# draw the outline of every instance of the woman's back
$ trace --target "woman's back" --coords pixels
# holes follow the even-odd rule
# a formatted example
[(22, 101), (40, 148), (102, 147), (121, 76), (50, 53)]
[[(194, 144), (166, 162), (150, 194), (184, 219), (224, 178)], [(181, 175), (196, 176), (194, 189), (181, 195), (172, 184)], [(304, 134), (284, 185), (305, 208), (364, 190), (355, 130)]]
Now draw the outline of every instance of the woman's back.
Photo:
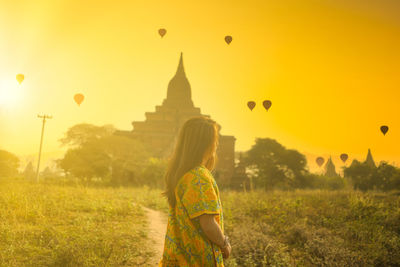
[(183, 175), (179, 180), (175, 189), (176, 205), (169, 210), (167, 232), (165, 238), (164, 250), (163, 257), (158, 266), (223, 266), (223, 259), (220, 248), (211, 242), (206, 236), (202, 230), (196, 217), (205, 214), (216, 214), (215, 219), (224, 232), (222, 207), (220, 199), (218, 187), (211, 173), (204, 165), (200, 164)]

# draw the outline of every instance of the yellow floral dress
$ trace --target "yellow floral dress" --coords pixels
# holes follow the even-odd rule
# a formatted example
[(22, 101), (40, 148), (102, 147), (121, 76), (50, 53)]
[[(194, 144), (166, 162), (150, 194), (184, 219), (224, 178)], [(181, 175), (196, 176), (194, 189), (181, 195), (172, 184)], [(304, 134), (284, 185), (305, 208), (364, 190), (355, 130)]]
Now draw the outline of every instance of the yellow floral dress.
[(223, 215), (218, 186), (210, 171), (203, 165), (198, 165), (180, 178), (175, 189), (176, 204), (174, 209), (170, 206), (169, 210), (167, 230), (165, 239), (163, 256), (159, 263), (159, 267), (170, 267), (197, 266), (202, 267), (211, 266), (224, 267), (222, 253), (219, 247), (210, 241), (202, 230), (199, 223), (198, 218), (192, 219), (203, 214), (216, 214), (216, 220), (224, 233), (223, 219)]

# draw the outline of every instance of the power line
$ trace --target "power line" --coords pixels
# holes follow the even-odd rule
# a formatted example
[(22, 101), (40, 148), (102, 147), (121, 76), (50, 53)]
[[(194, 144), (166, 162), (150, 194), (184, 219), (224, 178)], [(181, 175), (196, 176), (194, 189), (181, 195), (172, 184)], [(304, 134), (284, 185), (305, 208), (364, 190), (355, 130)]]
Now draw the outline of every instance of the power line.
[(43, 142), (44, 128), (46, 120), (47, 119), (51, 119), (52, 117), (53, 116), (45, 115), (39, 115), (38, 113), (37, 117), (43, 119), (42, 125), (42, 129), (41, 136), (39, 152), (37, 168), (36, 177), (36, 182), (40, 181), (39, 180), (39, 171), (41, 155), (42, 145)]

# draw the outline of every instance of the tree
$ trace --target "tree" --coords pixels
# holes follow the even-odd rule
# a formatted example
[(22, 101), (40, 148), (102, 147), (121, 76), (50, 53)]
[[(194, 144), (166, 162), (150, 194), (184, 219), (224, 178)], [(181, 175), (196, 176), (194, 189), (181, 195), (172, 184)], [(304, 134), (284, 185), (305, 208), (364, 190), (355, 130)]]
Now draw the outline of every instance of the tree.
[(373, 189), (374, 184), (372, 181), (372, 177), (374, 172), (376, 172), (376, 169), (365, 162), (360, 162), (356, 160), (354, 160), (351, 165), (347, 168), (344, 169), (344, 176), (349, 178), (352, 182), (354, 189), (358, 189), (364, 191), (371, 189)]
[(164, 186), (164, 180), (163, 180), (166, 168), (167, 168), (167, 160), (153, 157), (150, 157), (146, 163), (145, 167), (143, 169), (141, 176), (142, 179), (141, 184), (145, 184), (150, 186), (151, 187), (163, 188)]
[(346, 184), (345, 180), (342, 177), (338, 176), (331, 176), (321, 175), (313, 173), (310, 173), (303, 176), (304, 181), (303, 184), (302, 188), (313, 189), (335, 190), (339, 190), (344, 188)]
[(377, 168), (377, 170), (373, 178), (378, 189), (385, 191), (393, 190), (397, 189), (398, 191), (400, 188), (400, 169), (383, 161), (382, 161)]
[(391, 190), (400, 189), (400, 169), (383, 161), (376, 167), (366, 162), (361, 163), (355, 159), (349, 167), (344, 169), (345, 178), (346, 177), (350, 178), (353, 184), (354, 189), (359, 189), (363, 191), (375, 189), (386, 191)]
[(140, 174), (145, 166), (149, 157), (147, 150), (143, 144), (137, 140), (122, 136), (110, 135), (100, 138), (91, 140), (81, 144), (78, 148), (69, 149), (63, 159), (59, 160), (59, 166), (67, 173), (84, 180), (90, 180), (95, 177), (103, 179), (109, 179), (112, 184), (135, 184), (139, 185), (143, 182)]
[(20, 162), (18, 157), (13, 154), (9, 152), (4, 150), (0, 150), (0, 177), (10, 177), (18, 174), (18, 170), (19, 164)]
[(102, 126), (96, 126), (91, 124), (83, 123), (81, 124), (77, 124), (69, 128), (65, 134), (63, 138), (59, 139), (59, 140), (63, 146), (68, 145), (72, 147), (77, 147), (81, 146), (85, 143), (103, 138), (104, 137), (111, 136), (116, 130), (113, 125), (109, 124)]
[(56, 181), (61, 178), (60, 171), (55, 168), (53, 168), (49, 166), (48, 166), (40, 173), (40, 177), (45, 180), (54, 180)]
[(33, 166), (32, 162), (30, 161), (26, 166), (22, 174), (23, 174), (24, 178), (28, 180), (33, 180), (35, 179), (35, 175), (36, 173)]
[(304, 155), (295, 150), (287, 149), (275, 140), (268, 138), (257, 138), (255, 144), (246, 154), (244, 160), (247, 167), (253, 171), (254, 175), (254, 185), (265, 189), (280, 188), (287, 189), (301, 186), (303, 176), (308, 173), (306, 169), (307, 162)]
[[(131, 184), (140, 185), (145, 183), (156, 184), (154, 181), (144, 180), (144, 177), (158, 177), (163, 164), (150, 159), (150, 150), (144, 143), (139, 140), (128, 137), (115, 134), (115, 129), (112, 125), (96, 126), (89, 124), (79, 124), (70, 128), (65, 135), (60, 141), (63, 145), (69, 145), (70, 147), (63, 159), (58, 160), (58, 166), (65, 171), (66, 176), (71, 175), (83, 179), (90, 180), (95, 177), (109, 181), (113, 184)], [(150, 175), (153, 170), (153, 176)]]
[(64, 158), (58, 161), (59, 167), (63, 169), (67, 175), (71, 174), (76, 177), (82, 180), (90, 181), (95, 177), (100, 177), (104, 178), (109, 172), (110, 159), (104, 151), (98, 145), (98, 141), (97, 140), (93, 141), (87, 142), (79, 148), (69, 149), (65, 154)]
[(140, 185), (144, 182), (141, 174), (148, 162), (150, 155), (146, 146), (141, 141), (123, 136), (111, 135), (98, 140), (98, 145), (110, 160), (110, 179), (113, 184), (131, 184)]

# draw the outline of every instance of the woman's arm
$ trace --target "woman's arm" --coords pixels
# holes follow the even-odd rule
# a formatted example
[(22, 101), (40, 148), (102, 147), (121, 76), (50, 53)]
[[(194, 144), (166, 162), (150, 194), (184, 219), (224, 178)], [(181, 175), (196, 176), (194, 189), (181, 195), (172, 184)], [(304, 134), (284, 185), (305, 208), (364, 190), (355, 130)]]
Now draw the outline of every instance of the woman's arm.
[(229, 258), (231, 251), (231, 247), (228, 240), (227, 244), (225, 244), (225, 237), (219, 225), (215, 220), (215, 214), (203, 214), (199, 216), (198, 216), (201, 228), (208, 238), (214, 243), (221, 248), (222, 252), (223, 258)]
[(210, 240), (214, 243), (220, 247), (224, 246), (224, 241), (225, 237), (219, 225), (215, 220), (214, 216), (216, 215), (214, 214), (203, 214), (199, 216), (198, 215), (199, 222), (201, 227), (203, 231)]

